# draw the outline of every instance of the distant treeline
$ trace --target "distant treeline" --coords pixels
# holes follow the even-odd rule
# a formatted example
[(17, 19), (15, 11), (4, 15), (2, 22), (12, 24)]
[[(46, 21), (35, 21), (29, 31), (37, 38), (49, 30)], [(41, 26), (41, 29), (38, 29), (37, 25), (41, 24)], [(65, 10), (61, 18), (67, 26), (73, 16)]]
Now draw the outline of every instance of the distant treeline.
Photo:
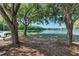
[(46, 30), (66, 30), (66, 28), (43, 28)]
[[(29, 30), (36, 30), (40, 31), (41, 30), (46, 30), (42, 27), (38, 26), (33, 26), (31, 25), (26, 28)], [(5, 31), (10, 30), (8, 26), (0, 24), (0, 29), (1, 31)], [(21, 23), (18, 27), (18, 30), (24, 30), (24, 27)]]
[[(26, 28), (29, 30), (38, 30), (36, 31), (45, 30), (66, 30), (66, 28), (44, 28), (40, 26), (36, 26), (30, 25)], [(5, 30), (3, 31), (7, 30), (10, 30), (7, 25), (0, 24), (0, 30)], [(24, 25), (23, 24), (19, 24), (18, 26), (18, 30), (24, 30)]]

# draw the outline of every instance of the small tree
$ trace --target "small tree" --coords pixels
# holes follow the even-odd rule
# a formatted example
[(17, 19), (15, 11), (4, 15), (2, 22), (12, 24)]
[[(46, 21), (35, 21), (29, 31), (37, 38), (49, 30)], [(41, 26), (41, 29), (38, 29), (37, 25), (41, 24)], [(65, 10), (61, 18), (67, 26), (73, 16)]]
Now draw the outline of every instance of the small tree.
[(18, 15), (19, 16), (19, 20), (18, 21), (22, 23), (24, 26), (24, 36), (27, 36), (27, 31), (28, 25), (32, 23), (32, 22), (36, 22), (43, 23), (44, 17), (43, 11), (44, 13), (43, 8), (41, 4), (24, 4), (22, 5), (21, 6), (20, 11)]

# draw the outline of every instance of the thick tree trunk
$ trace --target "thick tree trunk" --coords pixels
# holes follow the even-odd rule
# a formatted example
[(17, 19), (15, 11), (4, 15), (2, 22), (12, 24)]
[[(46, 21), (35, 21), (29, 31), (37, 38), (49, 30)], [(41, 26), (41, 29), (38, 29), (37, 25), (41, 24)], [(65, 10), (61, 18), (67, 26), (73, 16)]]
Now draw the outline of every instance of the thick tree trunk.
[(12, 41), (14, 45), (19, 45), (18, 34), (17, 28), (16, 30), (15, 28), (11, 30), (12, 36)]
[(13, 18), (13, 23), (11, 23), (11, 25), (8, 23), (11, 30), (12, 37), (12, 41), (15, 46), (17, 46), (18, 45), (19, 47), (19, 43), (18, 34), (18, 30), (16, 18)]
[(68, 45), (71, 46), (72, 46), (72, 42), (73, 32), (73, 26), (71, 25), (69, 26), (67, 26), (67, 34), (69, 41)]
[(73, 23), (65, 22), (67, 30), (67, 36), (69, 40), (68, 45), (71, 46), (72, 46), (72, 42), (73, 34)]
[(67, 35), (69, 40), (68, 45), (71, 46), (72, 46), (72, 42), (73, 32), (73, 26), (72, 15), (70, 10), (71, 10), (68, 4), (62, 4), (63, 9), (64, 13), (64, 20), (66, 25), (67, 31)]

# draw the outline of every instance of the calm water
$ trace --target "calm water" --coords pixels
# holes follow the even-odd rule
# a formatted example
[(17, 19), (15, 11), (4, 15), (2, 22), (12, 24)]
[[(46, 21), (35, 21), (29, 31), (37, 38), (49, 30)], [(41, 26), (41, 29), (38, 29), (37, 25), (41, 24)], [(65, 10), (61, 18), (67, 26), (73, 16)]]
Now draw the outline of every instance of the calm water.
[[(58, 34), (67, 34), (67, 30), (44, 30), (40, 32), (43, 34), (55, 34), (53, 33)], [(73, 34), (75, 35), (79, 35), (79, 29), (77, 30), (73, 30)]]
[[(67, 34), (67, 30), (44, 30), (39, 33), (43, 34)], [(79, 29), (75, 30), (73, 30), (73, 34), (75, 35), (79, 35)], [(0, 35), (3, 35), (3, 32), (11, 32), (9, 31), (0, 31)]]

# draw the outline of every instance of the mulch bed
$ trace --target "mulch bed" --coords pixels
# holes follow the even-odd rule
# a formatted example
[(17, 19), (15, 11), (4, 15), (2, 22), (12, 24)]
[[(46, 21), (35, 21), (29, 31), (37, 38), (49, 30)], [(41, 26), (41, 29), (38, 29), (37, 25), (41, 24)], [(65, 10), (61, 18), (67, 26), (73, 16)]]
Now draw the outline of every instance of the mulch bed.
[(0, 49), (0, 55), (3, 56), (44, 56), (49, 54), (44, 50), (37, 49), (30, 47), (32, 46), (26, 45), (26, 47), (24, 43), (20, 43), (21, 46), (19, 47), (14, 47), (14, 46), (10, 44), (11, 45), (1, 46)]

